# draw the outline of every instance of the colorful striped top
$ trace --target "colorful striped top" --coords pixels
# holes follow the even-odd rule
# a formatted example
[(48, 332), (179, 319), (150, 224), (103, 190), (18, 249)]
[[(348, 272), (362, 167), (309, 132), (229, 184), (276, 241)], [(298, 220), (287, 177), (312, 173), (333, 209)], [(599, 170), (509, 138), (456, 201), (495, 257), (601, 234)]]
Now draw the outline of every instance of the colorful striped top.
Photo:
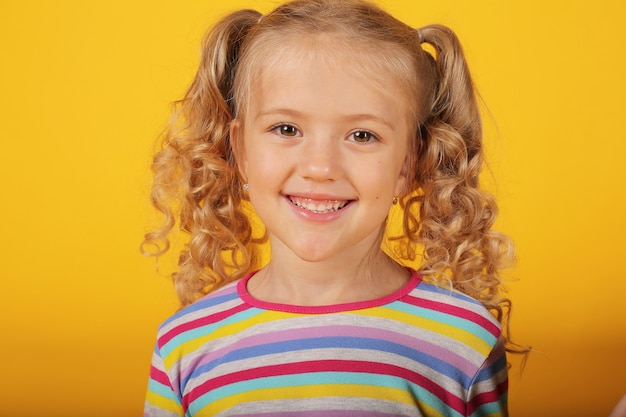
[(183, 416), (362, 417), (407, 416), (507, 416), (507, 364), (498, 323), (480, 303), (465, 295), (424, 282), (414, 272), (409, 283), (394, 294), (372, 301), (317, 307), (307, 307), (268, 303), (254, 299), (246, 290), (247, 277), (223, 287), (175, 314), (160, 327), (152, 364), (144, 415), (163, 417)]

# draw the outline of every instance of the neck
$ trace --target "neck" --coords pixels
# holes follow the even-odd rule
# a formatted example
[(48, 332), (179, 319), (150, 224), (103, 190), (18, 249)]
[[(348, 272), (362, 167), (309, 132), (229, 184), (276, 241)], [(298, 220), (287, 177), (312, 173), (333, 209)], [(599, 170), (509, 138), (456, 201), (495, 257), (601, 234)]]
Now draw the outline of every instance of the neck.
[(409, 279), (409, 272), (390, 258), (377, 246), (364, 253), (346, 253), (322, 261), (310, 262), (302, 259), (287, 251), (277, 251), (268, 265), (257, 273), (248, 283), (248, 290), (252, 296), (262, 301), (286, 304), (307, 306), (339, 304), (371, 300), (385, 296), (399, 290)]

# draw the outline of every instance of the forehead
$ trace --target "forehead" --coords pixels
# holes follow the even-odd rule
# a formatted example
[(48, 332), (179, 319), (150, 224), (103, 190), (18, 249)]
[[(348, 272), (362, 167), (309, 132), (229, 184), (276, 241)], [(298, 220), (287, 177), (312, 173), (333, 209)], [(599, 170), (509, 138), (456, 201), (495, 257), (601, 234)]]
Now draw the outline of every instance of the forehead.
[[(347, 38), (338, 34), (325, 33), (308, 36), (283, 37), (280, 41), (276, 39), (267, 39), (263, 42), (259, 42), (254, 52), (249, 58), (246, 66), (248, 83), (243, 99), (248, 106), (259, 89), (273, 82), (279, 83), (287, 76), (297, 76), (308, 72), (313, 68), (323, 67), (340, 77), (348, 77), (384, 96), (389, 96), (404, 103), (410, 113), (414, 114), (415, 91), (414, 72), (410, 58), (394, 47), (395, 51), (365, 42)], [(299, 77), (301, 83), (314, 82), (304, 77)]]

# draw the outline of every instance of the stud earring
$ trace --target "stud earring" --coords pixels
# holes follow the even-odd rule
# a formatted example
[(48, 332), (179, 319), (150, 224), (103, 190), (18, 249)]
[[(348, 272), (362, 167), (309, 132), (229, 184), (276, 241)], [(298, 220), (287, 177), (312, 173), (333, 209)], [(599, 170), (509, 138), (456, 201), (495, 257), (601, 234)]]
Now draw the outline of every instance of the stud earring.
[(244, 183), (243, 185), (243, 189), (244, 191), (248, 191), (249, 187), (249, 184), (248, 183)]
[(393, 206), (394, 205), (397, 205), (398, 203), (398, 198), (396, 197), (394, 197), (392, 201)]

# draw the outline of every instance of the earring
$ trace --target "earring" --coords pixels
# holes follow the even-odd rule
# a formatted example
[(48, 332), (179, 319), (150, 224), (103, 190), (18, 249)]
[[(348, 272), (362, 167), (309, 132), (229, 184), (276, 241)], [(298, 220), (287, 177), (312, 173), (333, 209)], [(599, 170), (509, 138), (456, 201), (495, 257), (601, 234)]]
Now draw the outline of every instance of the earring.
[(243, 189), (244, 191), (248, 191), (249, 187), (249, 184), (248, 183), (244, 183), (243, 185)]
[(398, 198), (396, 197), (394, 197), (392, 201), (393, 206), (394, 205), (397, 205), (398, 203)]

